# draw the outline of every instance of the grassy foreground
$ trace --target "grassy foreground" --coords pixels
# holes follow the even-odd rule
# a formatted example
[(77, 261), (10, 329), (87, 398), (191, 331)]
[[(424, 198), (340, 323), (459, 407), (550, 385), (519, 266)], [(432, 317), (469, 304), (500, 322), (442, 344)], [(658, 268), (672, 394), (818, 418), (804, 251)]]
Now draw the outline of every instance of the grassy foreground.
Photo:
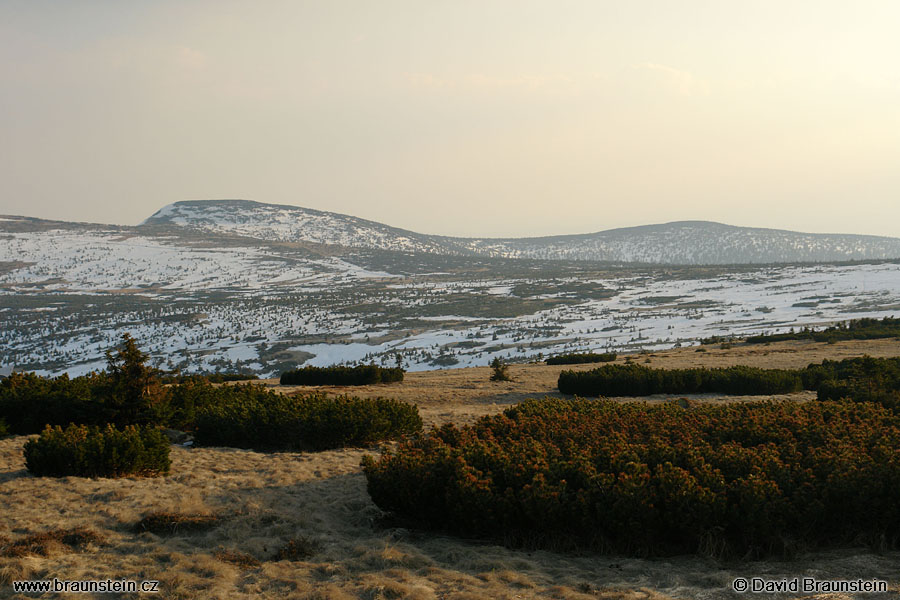
[[(373, 450), (343, 449), (320, 452), (266, 454), (240, 449), (171, 447), (171, 476), (152, 479), (35, 478), (26, 473), (22, 451), (27, 436), (0, 439), (0, 502), (8, 509), (0, 512), (0, 536), (9, 537), (8, 547), (20, 548), (37, 538), (50, 540), (38, 553), (22, 557), (0, 556), (0, 597), (8, 597), (10, 579), (54, 577), (78, 578), (119, 577), (160, 579), (164, 598), (266, 598), (345, 599), (409, 598), (425, 600), (528, 599), (682, 600), (686, 598), (734, 599), (730, 586), (735, 577), (759, 574), (774, 578), (809, 576), (849, 579), (860, 577), (886, 579), (892, 584), (890, 594), (858, 596), (859, 600), (882, 600), (900, 594), (900, 552), (873, 552), (861, 546), (837, 550), (820, 550), (788, 560), (738, 560), (722, 562), (694, 556), (649, 560), (619, 555), (577, 554), (517, 550), (473, 540), (412, 530), (386, 520), (368, 494), (359, 461)], [(561, 367), (541, 365), (511, 365), (512, 382), (490, 382), (488, 367), (408, 374), (401, 384), (356, 387), (352, 394), (371, 399), (386, 395), (417, 404), (427, 425), (467, 424), (529, 398), (553, 394)], [(900, 356), (896, 341), (842, 342), (833, 345), (792, 342), (696, 353), (692, 347), (647, 356), (655, 367), (729, 366), (736, 363), (759, 367), (800, 368), (817, 361), (866, 355)], [(180, 523), (207, 522), (205, 528), (178, 527), (174, 533), (136, 530), (139, 523), (161, 513), (180, 516)], [(96, 533), (98, 542), (74, 546), (54, 542), (57, 534), (81, 528)], [(263, 383), (280, 391), (309, 393), (306, 387), (279, 387), (274, 380)], [(697, 402), (743, 402), (744, 398), (699, 398)], [(802, 400), (815, 399), (815, 392), (789, 396)]]

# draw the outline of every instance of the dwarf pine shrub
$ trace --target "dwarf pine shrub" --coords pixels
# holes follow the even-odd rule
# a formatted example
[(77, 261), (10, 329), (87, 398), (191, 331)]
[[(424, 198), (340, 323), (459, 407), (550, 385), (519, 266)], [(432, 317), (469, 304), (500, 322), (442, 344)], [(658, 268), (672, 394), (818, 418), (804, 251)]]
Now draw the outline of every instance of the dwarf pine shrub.
[(125, 334), (119, 347), (107, 351), (108, 371), (100, 373), (94, 372), (85, 376), (70, 378), (66, 374), (52, 378), (44, 378), (32, 373), (15, 373), (0, 382), (0, 418), (6, 420), (11, 432), (18, 434), (40, 433), (47, 424), (63, 426), (72, 423), (98, 426), (113, 423), (120, 427), (127, 425), (166, 424), (170, 411), (168, 390), (161, 385), (158, 370), (146, 365), (147, 355), (140, 351), (134, 339)]
[(617, 357), (617, 353), (571, 353), (546, 358), (545, 363), (549, 365), (578, 364), (596, 363), (611, 362), (615, 361)]
[(230, 373), (215, 372), (211, 373), (172, 374), (160, 375), (161, 384), (181, 384), (189, 381), (198, 380), (202, 380), (211, 383), (219, 383), (243, 381), (255, 381), (259, 379), (259, 375), (246, 373)]
[(170, 446), (164, 434), (158, 428), (129, 426), (122, 429), (109, 425), (101, 428), (81, 425), (70, 425), (64, 429), (58, 426), (47, 426), (37, 439), (28, 440), (24, 447), (25, 466), (33, 475), (57, 477), (72, 476), (95, 477), (157, 476), (168, 474), (170, 466), (169, 452)]
[(44, 378), (31, 373), (14, 373), (0, 382), (0, 417), (6, 422), (12, 434), (31, 434), (41, 432), (46, 425), (65, 425), (69, 423), (82, 423), (99, 424), (109, 422), (112, 417), (111, 411), (106, 408), (104, 404), (96, 400), (96, 391), (103, 383), (103, 376), (95, 374), (70, 379), (66, 374), (55, 378)]
[(607, 365), (588, 371), (563, 371), (558, 378), (558, 389), (565, 394), (594, 397), (601, 396), (642, 396), (656, 394), (717, 393), (733, 395), (757, 395), (790, 393), (803, 390), (803, 381), (798, 372), (789, 370), (764, 369), (742, 366), (713, 369), (698, 368), (688, 369), (656, 369), (632, 363), (623, 365)]
[(353, 367), (343, 366), (319, 367), (309, 366), (282, 373), (280, 380), (281, 385), (309, 385), (313, 386), (324, 385), (368, 385), (372, 384), (402, 382), (404, 377), (404, 370), (399, 367), (386, 368), (373, 365), (361, 365)]
[(840, 402), (758, 402), (683, 408), (672, 402), (661, 405), (552, 398), (528, 401), (465, 427), (446, 425), (384, 452), (380, 458), (365, 456), (363, 466), (370, 495), (380, 508), (415, 525), (476, 537), (548, 547), (588, 548), (642, 555), (699, 552), (715, 547), (723, 554), (780, 553), (792, 547), (900, 540), (900, 506), (895, 497), (900, 485), (900, 417), (877, 404)]
[(820, 365), (811, 365), (801, 372), (807, 388), (817, 390), (818, 400), (834, 400), (845, 399), (860, 402), (875, 402), (893, 410), (900, 409), (900, 358), (875, 358), (866, 356), (838, 361), (825, 360)]
[(331, 397), (324, 394), (314, 394), (289, 396), (272, 392), (260, 386), (248, 384), (218, 388), (219, 398), (198, 412), (195, 442), (200, 445), (215, 446), (228, 446), (261, 450), (320, 450), (350, 446), (360, 446), (419, 432), (423, 424), (416, 406), (386, 398), (364, 399), (346, 396)]

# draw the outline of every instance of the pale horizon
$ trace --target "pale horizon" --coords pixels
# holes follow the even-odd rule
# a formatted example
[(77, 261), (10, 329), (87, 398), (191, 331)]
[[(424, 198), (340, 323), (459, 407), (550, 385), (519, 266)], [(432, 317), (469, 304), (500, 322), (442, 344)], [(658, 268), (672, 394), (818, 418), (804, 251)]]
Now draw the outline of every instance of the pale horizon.
[(703, 220), (744, 227), (900, 237), (900, 62), (900, 38), (895, 33), (900, 4), (884, 0), (855, 3), (797, 1), (752, 3), (636, 1), (632, 3), (511, 1), (430, 3), (402, 0), (379, 2), (202, 1), (39, 3), (10, 0), (0, 6), (0, 214), (134, 226), (167, 204), (190, 199), (240, 198), (346, 214), (421, 233), (465, 237), (523, 237), (569, 235), (677, 221)]

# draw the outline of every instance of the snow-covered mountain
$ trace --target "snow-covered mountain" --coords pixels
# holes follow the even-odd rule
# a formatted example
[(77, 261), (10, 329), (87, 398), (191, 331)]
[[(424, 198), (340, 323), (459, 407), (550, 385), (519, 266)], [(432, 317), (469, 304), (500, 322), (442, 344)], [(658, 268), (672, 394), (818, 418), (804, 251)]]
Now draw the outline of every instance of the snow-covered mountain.
[(720, 264), (822, 262), (900, 258), (900, 238), (840, 234), (814, 234), (772, 229), (739, 227), (704, 221), (684, 221), (664, 224), (616, 229), (590, 234), (536, 238), (496, 240), (477, 240), (474, 246), (480, 252), (512, 257), (581, 260), (595, 260), (687, 265)]
[(392, 276), (383, 272), (372, 272), (335, 257), (313, 257), (273, 251), (256, 245), (237, 246), (192, 244), (176, 238), (136, 235), (131, 232), (85, 228), (20, 231), (5, 232), (0, 226), (0, 291), (13, 290), (18, 291), (33, 290), (67, 292), (132, 291), (159, 292), (242, 289), (255, 290), (287, 287), (295, 291), (335, 287), (344, 281)]
[(616, 229), (587, 234), (528, 238), (462, 238), (422, 234), (346, 215), (290, 206), (266, 204), (243, 200), (180, 201), (166, 206), (145, 221), (142, 226), (174, 226), (202, 232), (227, 233), (260, 239), (282, 241), (302, 241), (386, 250), (454, 255), (476, 255), (510, 258), (581, 260), (697, 265), (710, 264), (825, 262), (900, 258), (900, 238), (840, 234), (813, 234), (771, 229), (737, 227), (705, 221), (689, 221)]
[(244, 200), (211, 200), (207, 201), (182, 201), (166, 206), (144, 221), (140, 226), (175, 226), (204, 232), (225, 233), (272, 241), (306, 241), (316, 243), (387, 250), (444, 254), (466, 252), (465, 247), (453, 245), (455, 238), (425, 235), (346, 215), (291, 206), (268, 204)]

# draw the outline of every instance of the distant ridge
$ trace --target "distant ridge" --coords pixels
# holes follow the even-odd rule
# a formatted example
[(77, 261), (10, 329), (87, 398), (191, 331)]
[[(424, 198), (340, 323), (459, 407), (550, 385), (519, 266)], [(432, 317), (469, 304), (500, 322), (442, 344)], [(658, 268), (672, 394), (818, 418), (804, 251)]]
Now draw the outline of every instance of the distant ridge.
[(615, 229), (585, 234), (523, 238), (464, 238), (422, 234), (347, 215), (292, 206), (261, 203), (247, 200), (196, 200), (178, 202), (165, 206), (143, 222), (140, 226), (173, 226), (202, 232), (235, 234), (272, 241), (304, 241), (353, 247), (450, 255), (478, 255), (494, 257), (694, 265), (826, 262), (857, 260), (900, 259), (900, 238), (846, 234), (815, 234), (773, 229), (740, 227), (705, 221), (685, 221)]

